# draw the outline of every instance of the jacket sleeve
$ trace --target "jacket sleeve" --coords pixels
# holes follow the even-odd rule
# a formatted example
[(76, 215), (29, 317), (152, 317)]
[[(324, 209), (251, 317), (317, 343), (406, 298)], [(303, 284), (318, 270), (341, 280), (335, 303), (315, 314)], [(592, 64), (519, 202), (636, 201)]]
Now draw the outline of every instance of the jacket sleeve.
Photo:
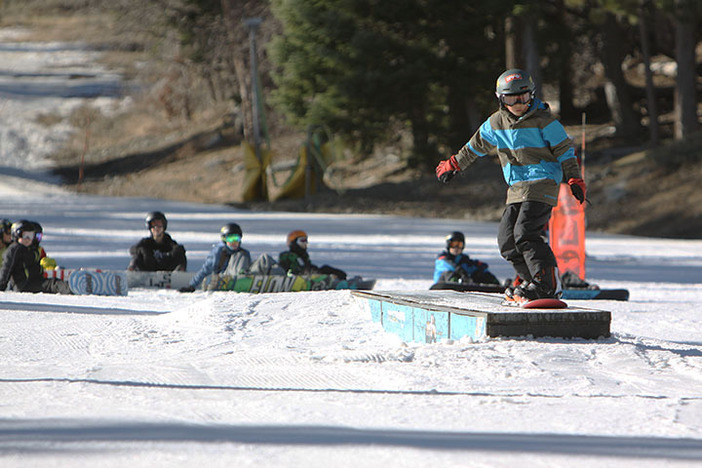
[(199, 271), (195, 274), (190, 283), (190, 286), (197, 288), (206, 276), (210, 275), (214, 272), (215, 266), (218, 262), (221, 255), (221, 245), (215, 245), (206, 259), (203, 265)]
[(3, 259), (2, 266), (0, 269), (0, 291), (5, 291), (9, 282), (12, 268), (16, 260), (17, 250), (9, 247), (3, 252)]
[(435, 262), (435, 266), (433, 279), (434, 283), (438, 282), (444, 272), (450, 271), (451, 272), (455, 271), (455, 264), (447, 259), (443, 256), (439, 256)]
[(492, 128), (491, 119), (487, 119), (466, 144), (459, 151), (456, 158), (462, 171), (480, 157), (494, 153), (497, 147), (493, 129)]

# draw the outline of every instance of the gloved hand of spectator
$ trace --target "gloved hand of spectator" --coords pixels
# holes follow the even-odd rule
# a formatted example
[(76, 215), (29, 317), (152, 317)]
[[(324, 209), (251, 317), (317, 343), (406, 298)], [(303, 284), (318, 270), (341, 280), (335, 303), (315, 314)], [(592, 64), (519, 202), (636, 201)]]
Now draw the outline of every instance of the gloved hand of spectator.
[(447, 183), (461, 170), (456, 159), (456, 155), (452, 155), (448, 160), (441, 161), (436, 168), (436, 174), (438, 179), (443, 183)]

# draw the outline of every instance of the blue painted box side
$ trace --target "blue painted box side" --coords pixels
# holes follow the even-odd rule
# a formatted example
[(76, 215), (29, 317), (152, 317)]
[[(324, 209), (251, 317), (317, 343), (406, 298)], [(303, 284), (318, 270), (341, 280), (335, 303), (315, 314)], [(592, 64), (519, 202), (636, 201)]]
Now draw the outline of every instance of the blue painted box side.
[(369, 300), (364, 301), (367, 305), (370, 311), (373, 322), (381, 322), (382, 318), (382, 309), (383, 303), (379, 301)]
[(414, 331), (413, 308), (408, 306), (400, 305), (387, 302), (382, 302), (382, 322), (383, 328), (387, 331), (398, 335), (405, 341), (414, 341)]
[(468, 337), (475, 340), (484, 338), (486, 335), (486, 320), (484, 317), (480, 317), (451, 313), (450, 316), (450, 339), (458, 340), (464, 337)]
[(449, 334), (449, 313), (445, 312), (428, 310), (421, 308), (413, 308), (414, 318), (414, 341), (425, 343), (434, 343), (448, 338)]

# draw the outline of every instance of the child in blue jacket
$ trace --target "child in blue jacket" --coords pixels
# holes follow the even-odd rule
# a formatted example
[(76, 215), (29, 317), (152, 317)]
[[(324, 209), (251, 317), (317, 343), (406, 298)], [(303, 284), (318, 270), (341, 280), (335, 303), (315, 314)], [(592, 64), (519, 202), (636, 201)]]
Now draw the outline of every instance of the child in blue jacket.
[(557, 205), (559, 186), (563, 179), (569, 184), (573, 196), (582, 204), (586, 198), (586, 190), (571, 142), (562, 125), (551, 113), (547, 104), (535, 97), (535, 84), (527, 72), (512, 68), (499, 76), (496, 85), (496, 95), (500, 108), (484, 122), (466, 145), (455, 155), (439, 163), (436, 169), (437, 178), (446, 184), (459, 172), (465, 169), (476, 160), (487, 155), (497, 155), (502, 166), (504, 178), (508, 185), (506, 207), (499, 226), (498, 242), (502, 256), (511, 263), (517, 275), (523, 281), (518, 287), (506, 289), (506, 298), (520, 302), (541, 298), (554, 298), (561, 294), (555, 257), (544, 237), (544, 229), (550, 217), (552, 208)]
[(500, 284), (499, 280), (488, 270), (488, 264), (471, 258), (462, 252), (465, 246), (465, 237), (463, 233), (455, 231), (446, 237), (446, 248), (438, 257), (435, 261), (434, 283), (443, 282), (458, 282), (464, 284)]

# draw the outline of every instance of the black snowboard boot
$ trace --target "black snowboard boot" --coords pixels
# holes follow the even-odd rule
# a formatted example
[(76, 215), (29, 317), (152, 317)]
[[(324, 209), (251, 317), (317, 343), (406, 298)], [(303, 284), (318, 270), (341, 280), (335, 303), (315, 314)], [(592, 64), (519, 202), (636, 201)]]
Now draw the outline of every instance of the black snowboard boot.
[(543, 269), (536, 274), (532, 282), (524, 283), (514, 290), (513, 297), (518, 302), (524, 302), (538, 299), (549, 298), (559, 298), (562, 292), (556, 268), (552, 267), (548, 267)]
[(514, 293), (517, 288), (521, 286), (524, 282), (518, 274), (514, 279), (514, 280), (509, 283), (505, 289), (505, 300), (510, 301), (514, 301)]

